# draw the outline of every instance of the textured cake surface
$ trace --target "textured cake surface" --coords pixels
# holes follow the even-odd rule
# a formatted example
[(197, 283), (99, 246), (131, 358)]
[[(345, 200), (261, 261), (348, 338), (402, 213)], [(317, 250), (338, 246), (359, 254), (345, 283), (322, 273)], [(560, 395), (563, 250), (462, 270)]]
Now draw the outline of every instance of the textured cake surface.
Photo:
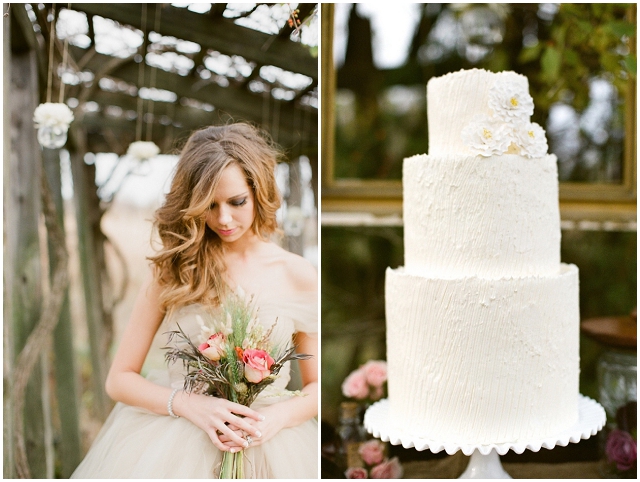
[(403, 193), (405, 228), (405, 264), (407, 272), (443, 278), (453, 278), (461, 276), (477, 276), (490, 278), (556, 274), (560, 268), (560, 228), (556, 158), (552, 155), (533, 160), (514, 155), (508, 155), (479, 158), (472, 156), (450, 156), (446, 157), (420, 155), (404, 160)]
[(510, 72), (493, 73), (474, 69), (432, 79), (428, 85), (429, 154), (405, 159), (403, 167), (403, 203), (405, 267), (386, 271), (386, 295), (388, 383), (391, 422), (402, 431), (443, 442), (481, 444), (513, 442), (553, 435), (577, 422), (579, 359), (579, 287), (577, 267), (560, 263), (560, 226), (556, 156), (547, 154), (546, 138), (541, 127), (528, 121), (533, 109), (526, 77)]
[(578, 302), (578, 269), (572, 265), (563, 265), (560, 274), (543, 277), (530, 276), (521, 278), (493, 280), (471, 277), (448, 280), (409, 275), (402, 270), (388, 270), (386, 281), (387, 319), (388, 381), (390, 408), (393, 423), (410, 431), (441, 442), (490, 444), (516, 441), (552, 434), (577, 422), (579, 309)]

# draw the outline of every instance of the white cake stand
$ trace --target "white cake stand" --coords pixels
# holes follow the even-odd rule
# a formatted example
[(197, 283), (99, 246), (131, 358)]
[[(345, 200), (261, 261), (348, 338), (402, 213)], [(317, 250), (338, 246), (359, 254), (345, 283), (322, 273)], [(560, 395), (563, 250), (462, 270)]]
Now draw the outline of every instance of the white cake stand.
[(389, 442), (393, 445), (401, 445), (405, 448), (414, 448), (419, 451), (428, 449), (435, 454), (445, 449), (447, 454), (451, 455), (460, 450), (466, 455), (471, 455), (469, 465), (460, 478), (511, 478), (502, 467), (499, 456), (511, 450), (519, 454), (528, 449), (537, 453), (541, 448), (552, 449), (557, 445), (565, 447), (569, 443), (576, 443), (583, 439), (587, 439), (601, 430), (606, 421), (606, 415), (603, 407), (595, 401), (583, 395), (579, 395), (578, 409), (579, 413), (578, 421), (572, 426), (551, 436), (524, 442), (515, 442), (495, 444), (445, 443), (424, 437), (409, 434), (390, 425), (388, 412), (389, 404), (387, 399), (376, 402), (365, 412), (364, 425), (368, 432), (385, 442)]

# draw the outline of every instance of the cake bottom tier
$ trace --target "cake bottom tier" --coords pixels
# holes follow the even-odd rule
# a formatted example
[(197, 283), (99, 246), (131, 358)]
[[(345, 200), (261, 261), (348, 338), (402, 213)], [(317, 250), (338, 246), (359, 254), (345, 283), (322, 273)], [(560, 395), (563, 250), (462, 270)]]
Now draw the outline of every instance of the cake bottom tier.
[(485, 444), (519, 441), (551, 435), (574, 424), (578, 419), (579, 367), (579, 282), (577, 266), (562, 264), (558, 275), (494, 280), (477, 278), (464, 278), (451, 280), (435, 279), (406, 274), (403, 269), (388, 269), (386, 275), (386, 297), (388, 384), (391, 424), (401, 430), (442, 442)]

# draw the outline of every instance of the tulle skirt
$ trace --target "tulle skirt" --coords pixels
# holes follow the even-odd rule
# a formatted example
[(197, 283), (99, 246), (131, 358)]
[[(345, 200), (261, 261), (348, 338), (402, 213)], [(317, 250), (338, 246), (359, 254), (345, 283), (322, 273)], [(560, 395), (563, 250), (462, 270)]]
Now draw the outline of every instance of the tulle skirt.
[[(218, 478), (223, 453), (215, 447), (205, 432), (183, 417), (177, 419), (152, 413), (146, 410), (118, 403), (108, 418), (85, 458), (73, 474), (71, 478)], [(295, 427), (284, 429), (264, 444), (243, 450), (245, 478), (274, 479), (299, 478), (318, 478), (318, 451), (317, 422), (313, 419)]]

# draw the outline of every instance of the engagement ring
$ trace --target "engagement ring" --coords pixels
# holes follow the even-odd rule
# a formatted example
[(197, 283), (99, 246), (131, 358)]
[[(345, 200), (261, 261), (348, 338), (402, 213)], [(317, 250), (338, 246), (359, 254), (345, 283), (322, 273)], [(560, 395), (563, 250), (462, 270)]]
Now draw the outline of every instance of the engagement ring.
[(249, 435), (247, 435), (246, 438), (246, 440), (249, 446), (251, 445), (253, 441), (251, 436)]

